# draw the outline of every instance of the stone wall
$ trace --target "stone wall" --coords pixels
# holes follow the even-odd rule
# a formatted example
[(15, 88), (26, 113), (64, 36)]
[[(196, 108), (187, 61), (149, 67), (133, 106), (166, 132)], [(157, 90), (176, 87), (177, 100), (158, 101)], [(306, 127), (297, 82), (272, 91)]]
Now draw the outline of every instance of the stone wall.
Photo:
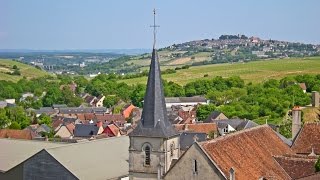
[[(175, 165), (168, 172), (163, 179), (168, 180), (198, 180), (219, 179), (226, 179), (221, 174), (219, 170), (212, 164), (210, 160), (203, 152), (197, 144), (194, 144), (186, 151)], [(195, 173), (194, 160), (196, 160), (197, 171)]]

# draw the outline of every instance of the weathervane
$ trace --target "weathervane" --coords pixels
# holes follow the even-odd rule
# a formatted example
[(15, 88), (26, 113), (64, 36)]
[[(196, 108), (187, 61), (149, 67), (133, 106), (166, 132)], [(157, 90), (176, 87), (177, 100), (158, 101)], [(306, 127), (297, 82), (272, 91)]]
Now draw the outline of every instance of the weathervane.
[(154, 18), (154, 24), (151, 26), (149, 27), (153, 27), (154, 31), (153, 34), (154, 32), (154, 42), (153, 47), (155, 50), (156, 40), (156, 28), (161, 27), (157, 25), (156, 24), (156, 9), (153, 10)]

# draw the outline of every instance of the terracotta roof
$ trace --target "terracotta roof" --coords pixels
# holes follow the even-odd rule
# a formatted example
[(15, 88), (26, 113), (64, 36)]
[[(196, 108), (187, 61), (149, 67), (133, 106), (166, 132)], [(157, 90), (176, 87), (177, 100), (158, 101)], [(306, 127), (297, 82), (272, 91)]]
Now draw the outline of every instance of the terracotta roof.
[(63, 122), (63, 120), (59, 119), (57, 120), (56, 120), (52, 122), (52, 126), (54, 130), (60, 126)]
[(119, 129), (116, 125), (112, 124), (107, 126), (109, 127), (109, 128), (112, 132), (114, 136), (117, 136), (119, 133)]
[(127, 105), (123, 108), (122, 115), (126, 118), (130, 117), (130, 115), (133, 109), (136, 108), (134, 105), (130, 104), (131, 105)]
[(124, 116), (120, 114), (98, 114), (95, 116), (96, 120), (104, 122), (109, 122), (107, 123), (113, 122), (117, 123), (124, 124), (126, 121)]
[(80, 120), (86, 120), (85, 117), (85, 115), (83, 114), (77, 114), (77, 118)]
[(298, 134), (293, 143), (292, 147), (291, 147), (294, 152), (300, 154), (309, 154), (312, 152), (312, 148), (313, 148), (315, 153), (318, 155), (320, 154), (320, 123), (305, 123), (304, 125)]
[(183, 111), (181, 108), (178, 112), (178, 116), (182, 118), (182, 122), (180, 123), (188, 124), (192, 123), (192, 122), (196, 117), (196, 111)]
[(299, 179), (300, 180), (319, 180), (320, 178), (320, 173), (316, 173), (316, 174), (304, 177)]
[(308, 176), (315, 174), (316, 170), (315, 168), (315, 164), (317, 160), (317, 157), (301, 156), (294, 155), (296, 156), (278, 156), (274, 157), (275, 159), (280, 165), (287, 173), (292, 179), (296, 179)]
[(75, 126), (73, 123), (68, 123), (70, 124), (65, 125), (66, 127), (72, 135), (74, 134)]
[(217, 128), (216, 123), (200, 123), (198, 124), (186, 124), (180, 125), (182, 124), (173, 125), (176, 130), (181, 132), (182, 131), (191, 132), (204, 133), (208, 134), (212, 131), (217, 132)]
[(93, 120), (95, 118), (95, 114), (93, 113), (86, 113), (85, 115), (84, 113), (85, 120)]
[(0, 129), (0, 138), (8, 138), (19, 139), (32, 140), (32, 138), (33, 138), (35, 134), (31, 131), (26, 129), (27, 130), (21, 130), (5, 129)]
[(262, 177), (276, 179), (291, 179), (287, 174), (274, 159), (273, 156), (287, 154), (293, 154), (292, 150), (284, 143), (268, 125), (264, 125), (256, 127), (236, 132), (208, 141), (199, 143), (202, 148), (216, 164), (219, 169), (223, 172), (225, 176), (229, 177), (229, 169), (234, 168), (236, 175), (236, 179), (258, 179)]
[(300, 88), (304, 90), (308, 89), (306, 88), (306, 84), (304, 83), (299, 83)]

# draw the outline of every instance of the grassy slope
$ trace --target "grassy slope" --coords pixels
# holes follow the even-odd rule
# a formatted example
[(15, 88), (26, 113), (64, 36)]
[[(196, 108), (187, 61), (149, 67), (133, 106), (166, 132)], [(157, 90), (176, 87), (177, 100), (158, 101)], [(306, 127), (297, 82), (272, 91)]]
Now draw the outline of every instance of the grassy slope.
[[(197, 66), (191, 67), (188, 69), (178, 71), (174, 74), (168, 74), (161, 76), (166, 80), (175, 82), (179, 84), (183, 85), (189, 82), (199, 79), (209, 79), (215, 76), (229, 77), (234, 75), (239, 76), (245, 80), (245, 82), (254, 82), (252, 83), (262, 82), (268, 79), (280, 79), (286, 76), (291, 76), (301, 74), (320, 74), (320, 57), (312, 57), (308, 58), (300, 58), (282, 59), (270, 60), (258, 61), (246, 63), (224, 64), (211, 65)], [(148, 77), (139, 78), (123, 80), (123, 82), (130, 84), (142, 83), (145, 84)], [(204, 78), (205, 73), (209, 75), (209, 77)]]
[[(24, 76), (28, 78), (29, 79), (38, 77), (42, 77), (48, 75), (48, 73), (44, 71), (35, 68), (35, 67), (18, 62), (10, 60), (0, 59), (0, 80), (6, 80), (16, 82), (24, 77)], [(16, 76), (7, 74), (4, 72), (11, 72), (13, 71), (12, 67), (14, 66), (12, 65), (17, 65), (21, 73), (21, 76)]]

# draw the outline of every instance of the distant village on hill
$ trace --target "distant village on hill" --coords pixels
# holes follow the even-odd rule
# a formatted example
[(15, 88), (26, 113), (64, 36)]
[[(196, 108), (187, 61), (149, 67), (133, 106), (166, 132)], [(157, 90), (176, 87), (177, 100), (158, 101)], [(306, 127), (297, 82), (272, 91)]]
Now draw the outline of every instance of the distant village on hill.
[[(258, 37), (248, 37), (244, 35), (222, 35), (217, 39), (211, 39), (197, 40), (174, 45), (159, 49), (160, 63), (163, 65), (170, 66), (174, 69), (179, 68), (186, 65), (191, 66), (196, 66), (210, 64), (245, 62), (266, 59), (279, 59), (293, 57), (307, 57), (320, 55), (320, 45), (308, 44), (275, 40), (264, 40)], [(92, 51), (87, 52), (67, 51), (58, 51), (22, 52), (0, 52), (0, 58), (9, 58), (33, 65), (38, 68), (57, 74), (84, 75), (94, 77), (101, 73), (114, 73), (122, 75), (129, 74), (133, 74), (141, 72), (141, 68), (147, 67), (151, 55), (147, 53), (139, 55), (117, 54), (119, 53)], [(143, 52), (146, 50), (142, 50), (138, 52)]]

